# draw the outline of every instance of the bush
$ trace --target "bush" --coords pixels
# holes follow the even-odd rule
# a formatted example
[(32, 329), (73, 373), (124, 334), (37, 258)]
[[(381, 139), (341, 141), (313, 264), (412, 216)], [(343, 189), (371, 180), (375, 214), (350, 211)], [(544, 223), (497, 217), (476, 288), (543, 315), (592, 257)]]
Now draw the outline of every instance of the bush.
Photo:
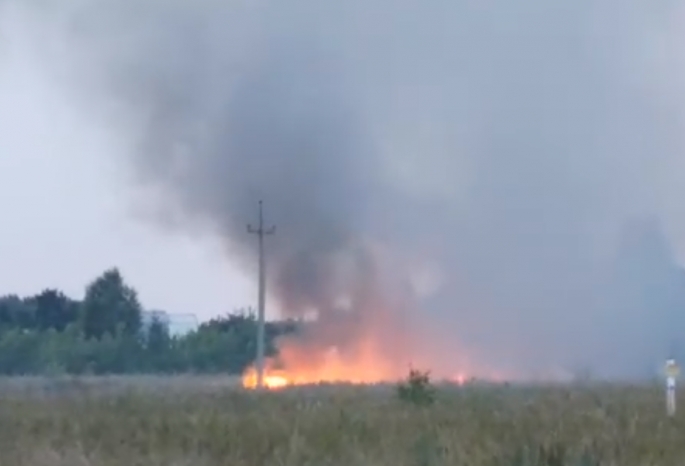
[(413, 369), (411, 369), (406, 380), (397, 384), (397, 393), (398, 397), (401, 401), (415, 405), (422, 406), (432, 405), (435, 401), (435, 391), (431, 384), (430, 379), (429, 372), (423, 372)]

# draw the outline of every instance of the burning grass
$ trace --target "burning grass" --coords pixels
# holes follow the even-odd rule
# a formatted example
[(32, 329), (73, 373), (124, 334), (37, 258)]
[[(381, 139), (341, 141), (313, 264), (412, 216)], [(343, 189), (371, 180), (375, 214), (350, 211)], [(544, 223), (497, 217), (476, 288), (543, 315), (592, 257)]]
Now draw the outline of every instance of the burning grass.
[(340, 386), (300, 387), (264, 393), (235, 389), (236, 381), (219, 378), (148, 378), (78, 379), (9, 379), (0, 381), (0, 465), (17, 466), (129, 466), (136, 465), (325, 466), (430, 466), (434, 465), (509, 466), (677, 465), (685, 459), (685, 417), (681, 413), (674, 419), (665, 419), (663, 390), (657, 386), (536, 387), (488, 386), (437, 387), (435, 404), (422, 407), (400, 401), (394, 386)]

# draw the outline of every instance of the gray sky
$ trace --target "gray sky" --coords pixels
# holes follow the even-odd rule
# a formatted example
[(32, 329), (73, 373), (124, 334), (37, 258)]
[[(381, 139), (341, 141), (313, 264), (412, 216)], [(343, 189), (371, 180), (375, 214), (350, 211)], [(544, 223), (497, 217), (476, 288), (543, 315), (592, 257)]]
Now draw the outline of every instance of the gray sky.
[(82, 296), (86, 283), (108, 267), (119, 266), (129, 282), (139, 290), (141, 299), (146, 306), (181, 313), (194, 311), (201, 319), (253, 303), (253, 288), (245, 277), (230, 267), (212, 238), (189, 238), (184, 235), (175, 235), (142, 221), (134, 215), (130, 191), (110, 152), (116, 150), (117, 144), (102, 126), (96, 124), (69, 102), (64, 92), (44, 70), (41, 58), (32, 45), (36, 23), (9, 5), (0, 3), (0, 209), (2, 220), (0, 235), (0, 293), (32, 294), (46, 287), (56, 287), (75, 297)]
[[(457, 352), (456, 340), (493, 360), (511, 359), (514, 366), (531, 371), (590, 363), (602, 371), (626, 374), (659, 358), (670, 340), (680, 338), (685, 319), (675, 298), (679, 291), (674, 263), (682, 263), (685, 241), (684, 98), (683, 1), (601, 0), (497, 0), (483, 1), (321, 0), (204, 1), (106, 0), (30, 3), (5, 1), (1, 19), (3, 72), (2, 78), (3, 164), (15, 165), (2, 189), (32, 194), (7, 200), (5, 217), (12, 218), (3, 249), (7, 291), (27, 292), (50, 284), (77, 291), (87, 279), (106, 266), (118, 264), (149, 306), (213, 313), (251, 301), (247, 285), (228, 266), (253, 251), (242, 229), (259, 191), (268, 195), (281, 231), (275, 247), (284, 283), (282, 300), (294, 289), (293, 307), (334, 298), (339, 255), (350, 257), (351, 246), (373, 241), (403, 266), (389, 267), (407, 283), (417, 271), (431, 270), (436, 281), (414, 313), (422, 332), (446, 354)], [(173, 213), (177, 228), (160, 229), (152, 210), (134, 204), (154, 198), (136, 189), (165, 188), (160, 204)], [(54, 206), (67, 213), (43, 229), (29, 227)], [(131, 187), (131, 170), (144, 182)]]

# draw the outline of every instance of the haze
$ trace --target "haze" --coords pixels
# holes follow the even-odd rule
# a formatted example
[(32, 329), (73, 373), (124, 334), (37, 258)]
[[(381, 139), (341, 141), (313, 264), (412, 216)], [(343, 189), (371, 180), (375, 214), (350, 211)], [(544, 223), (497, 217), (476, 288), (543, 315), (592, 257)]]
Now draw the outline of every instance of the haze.
[[(216, 264), (217, 257), (250, 274), (255, 240), (243, 231), (260, 197), (280, 230), (272, 245), (274, 293), (283, 312), (331, 302), (342, 286), (327, 259), (371, 242), (393, 260), (393, 272), (412, 283), (420, 303), (415, 314), (423, 335), (445, 359), (466, 347), (475, 359), (526, 375), (585, 367), (607, 376), (644, 375), (676, 348), (684, 323), (685, 277), (676, 265), (685, 245), (681, 182), (683, 170), (682, 4), (611, 0), (552, 3), (540, 0), (407, 2), (378, 0), (338, 2), (170, 2), (101, 0), (80, 5), (5, 3), (2, 18), (6, 64), (2, 80), (3, 163), (18, 164), (31, 178), (31, 193), (50, 202), (7, 202), (5, 210), (29, 231), (6, 256), (9, 271), (28, 270), (12, 292), (57, 281), (56, 265), (67, 289), (106, 262), (129, 262), (124, 271), (134, 284), (164, 303), (190, 303), (189, 295), (219, 303), (221, 293), (207, 283), (230, 283), (234, 278)], [(54, 232), (25, 226), (57, 209), (68, 213), (59, 250), (48, 267), (28, 266), (29, 251), (54, 240)], [(191, 274), (177, 245), (160, 232), (185, 234), (193, 244), (222, 243)], [(129, 237), (111, 225), (148, 226)], [(68, 184), (35, 181), (42, 172), (47, 180), (70, 175)], [(28, 182), (13, 174), (3, 185), (27, 187)], [(140, 203), (133, 219), (122, 216)], [(72, 173), (90, 174), (77, 182)]]
[(87, 283), (110, 266), (120, 267), (126, 279), (139, 290), (142, 302), (150, 309), (162, 309), (175, 313), (195, 313), (201, 320), (253, 304), (254, 288), (244, 275), (234, 270), (217, 252), (220, 248), (210, 239), (192, 239), (151, 228), (132, 215), (135, 211), (124, 175), (114, 162), (117, 142), (105, 126), (97, 123), (70, 101), (57, 76), (46, 73), (54, 47), (59, 47), (60, 39), (53, 16), (29, 2), (0, 2), (0, 183), (2, 222), (0, 241), (0, 293), (34, 294), (48, 287), (55, 287), (74, 297), (82, 297)]

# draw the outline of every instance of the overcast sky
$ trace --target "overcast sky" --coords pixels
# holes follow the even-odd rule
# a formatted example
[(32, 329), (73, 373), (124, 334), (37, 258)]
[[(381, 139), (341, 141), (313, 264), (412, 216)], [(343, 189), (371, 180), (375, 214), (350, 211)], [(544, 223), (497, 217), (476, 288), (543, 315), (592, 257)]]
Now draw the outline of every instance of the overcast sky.
[[(85, 283), (109, 266), (119, 266), (147, 307), (195, 313), (202, 318), (254, 303), (250, 277), (242, 277), (229, 266), (236, 258), (225, 254), (218, 237), (173, 237), (197, 227), (197, 219), (209, 220), (225, 241), (246, 250), (245, 215), (253, 200), (242, 202), (252, 186), (272, 194), (273, 217), (282, 231), (306, 232), (285, 255), (308, 272), (294, 275), (319, 291), (321, 273), (298, 255), (316, 239), (347, 238), (326, 226), (388, 243), (394, 256), (408, 256), (406, 269), (434, 261), (439, 283), (427, 307), (426, 334), (455, 354), (455, 339), (495, 360), (517, 359), (517, 367), (538, 370), (553, 362), (597, 361), (600, 369), (614, 370), (620, 357), (626, 369), (638, 358), (660, 357), (681, 319), (666, 328), (650, 306), (632, 311), (632, 321), (619, 299), (636, 286), (606, 287), (624, 230), (632, 219), (648, 216), (665, 233), (682, 264), (685, 250), (683, 0), (86, 0), (76, 11), (72, 38), (85, 45), (60, 53), (59, 12), (79, 0), (0, 0), (0, 292), (33, 293), (50, 286), (81, 296)], [(177, 195), (168, 201), (186, 220), (181, 229), (154, 227), (134, 214), (133, 193), (114, 161), (135, 160), (132, 166)], [(291, 105), (283, 96), (323, 88), (325, 96), (342, 97), (351, 109), (350, 128), (363, 127), (348, 147), (337, 138), (340, 125), (319, 115), (338, 115), (328, 99), (296, 100), (305, 106)], [(336, 78), (344, 82), (327, 94), (327, 73), (317, 74), (311, 58), (330, 52)], [(98, 110), (113, 101), (125, 103), (118, 135), (100, 120)], [(375, 153), (378, 171), (369, 181), (344, 161)], [(61, 58), (80, 63), (68, 85), (58, 82)], [(326, 148), (303, 166), (301, 145)], [(176, 155), (180, 143), (198, 142), (184, 159)], [(638, 285), (649, 282), (650, 271), (641, 267)], [(120, 146), (137, 139), (144, 152)], [(75, 94), (90, 111), (78, 113)], [(39, 1), (51, 14), (37, 15)]]
[(128, 188), (106, 152), (116, 150), (116, 144), (103, 128), (96, 126), (70, 103), (58, 85), (50, 80), (42, 70), (39, 56), (34, 53), (23, 21), (14, 9), (3, 8), (0, 1), (0, 293), (32, 294), (46, 287), (60, 288), (73, 297), (82, 297), (86, 283), (108, 267), (118, 266), (129, 283), (137, 289), (146, 308), (162, 309), (176, 313), (194, 313), (201, 319), (254, 303), (251, 282), (230, 267), (211, 238), (189, 238), (165, 232), (135, 218)]

